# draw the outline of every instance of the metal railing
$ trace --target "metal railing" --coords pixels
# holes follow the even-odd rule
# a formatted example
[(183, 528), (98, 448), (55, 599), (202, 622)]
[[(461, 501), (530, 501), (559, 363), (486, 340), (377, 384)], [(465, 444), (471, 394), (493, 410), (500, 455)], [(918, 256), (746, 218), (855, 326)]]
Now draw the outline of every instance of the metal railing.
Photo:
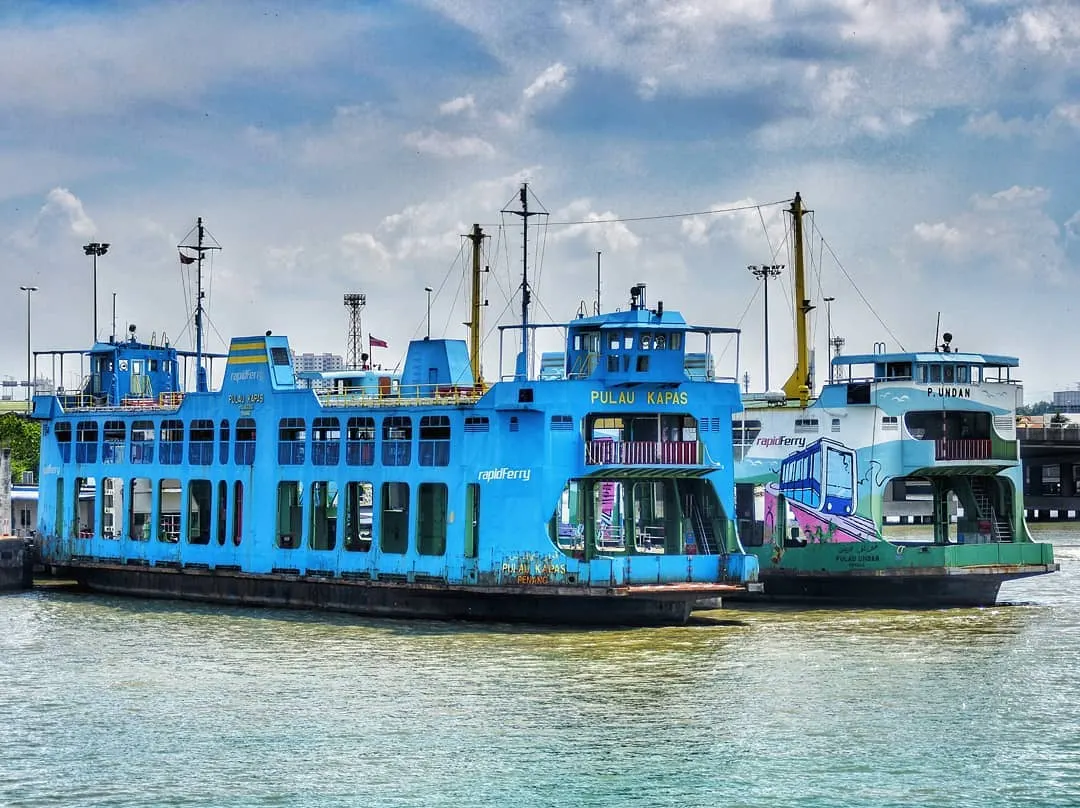
[(484, 387), (447, 385), (402, 385), (390, 390), (381, 391), (378, 395), (367, 393), (327, 393), (316, 391), (319, 402), (323, 407), (340, 407), (439, 406), (476, 403), (486, 392)]
[(585, 465), (696, 465), (701, 463), (701, 449), (698, 441), (628, 441), (618, 442), (607, 440), (586, 441), (585, 450)]
[(990, 438), (980, 439), (936, 439), (935, 444), (935, 459), (939, 461), (967, 461), (992, 459), (992, 442)]

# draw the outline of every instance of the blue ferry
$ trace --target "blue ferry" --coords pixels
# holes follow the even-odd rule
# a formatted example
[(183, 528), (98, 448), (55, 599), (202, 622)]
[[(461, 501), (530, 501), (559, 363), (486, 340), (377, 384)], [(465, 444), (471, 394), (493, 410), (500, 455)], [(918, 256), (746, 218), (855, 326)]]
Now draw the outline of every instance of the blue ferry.
[[(39, 351), (38, 359), (89, 361), (90, 373), (79, 391), (34, 396), (33, 417), (42, 423), (39, 543), (43, 563), (92, 590), (132, 595), (411, 617), (621, 625), (682, 624), (696, 603), (757, 589), (758, 558), (742, 551), (735, 528), (732, 417), (742, 407), (736, 382), (715, 376), (710, 355), (714, 338), (738, 338), (735, 329), (688, 324), (678, 312), (648, 306), (644, 285), (636, 285), (626, 309), (562, 322), (566, 350), (543, 355), (538, 374), (524, 361), (538, 326), (523, 320), (510, 335), (522, 341), (514, 371), (489, 384), (480, 377), (478, 300), (473, 300), (472, 352), (463, 340), (425, 338), (411, 341), (400, 373), (369, 366), (323, 376), (320, 386), (298, 377), (287, 338), (269, 333), (232, 339), (227, 356), (185, 351), (130, 335), (94, 344), (89, 352)], [(195, 390), (182, 390), (184, 364), (196, 363)], [(225, 362), (221, 385), (211, 390), (214, 359)], [(200, 219), (196, 260), (205, 256)], [(201, 292), (194, 313), (201, 337)]]

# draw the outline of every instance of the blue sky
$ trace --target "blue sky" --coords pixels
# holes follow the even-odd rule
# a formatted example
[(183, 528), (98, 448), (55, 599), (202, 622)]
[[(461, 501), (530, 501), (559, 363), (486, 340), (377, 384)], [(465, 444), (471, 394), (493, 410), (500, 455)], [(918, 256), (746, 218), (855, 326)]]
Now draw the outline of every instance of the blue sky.
[[(832, 327), (859, 353), (883, 339), (891, 347), (930, 348), (938, 313), (960, 348), (1020, 356), (1028, 401), (1078, 383), (1072, 360), (1080, 254), (1080, 20), (1069, 2), (993, 0), (628, 0), (528, 3), (419, 0), (363, 3), (23, 3), (0, 6), (0, 286), (10, 295), (11, 315), (0, 322), (0, 376), (25, 374), (25, 302), (17, 286), (33, 283), (34, 348), (83, 346), (91, 337), (91, 270), (80, 246), (93, 239), (114, 245), (99, 263), (99, 325), (105, 335), (114, 291), (119, 325), (189, 343), (189, 308), (174, 248), (200, 214), (224, 249), (214, 259), (209, 307), (212, 349), (234, 334), (284, 332), (297, 350), (345, 352), (344, 291), (367, 292), (364, 328), (389, 341), (388, 361), (424, 330), (425, 285), (435, 287), (432, 320), (435, 335), (464, 336), (461, 236), (475, 220), (491, 226), (488, 326), (511, 320), (521, 235), (499, 213), (525, 179), (556, 222), (678, 213), (775, 202), (800, 191), (844, 271), (815, 242), (811, 294), (833, 296)], [(734, 214), (547, 228), (532, 235), (544, 251), (536, 291), (539, 320), (569, 318), (593, 293), (597, 249), (603, 253), (605, 307), (625, 304), (634, 281), (696, 322), (743, 327), (741, 366), (762, 387), (762, 294), (746, 265), (785, 260), (778, 207)], [(786, 275), (770, 290), (772, 386), (786, 379), (791, 363), (790, 290)], [(498, 338), (485, 341), (486, 375), (496, 375)], [(826, 353), (823, 315), (813, 325), (819, 355)]]

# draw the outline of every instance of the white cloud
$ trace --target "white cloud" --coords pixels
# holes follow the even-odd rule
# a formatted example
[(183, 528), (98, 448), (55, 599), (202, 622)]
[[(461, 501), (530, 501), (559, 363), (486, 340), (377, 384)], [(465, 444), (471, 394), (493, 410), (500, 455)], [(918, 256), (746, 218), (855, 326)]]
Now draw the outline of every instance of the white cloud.
[(597, 224), (576, 224), (559, 228), (551, 240), (555, 243), (576, 239), (582, 239), (593, 249), (623, 252), (635, 250), (641, 245), (641, 239), (624, 222), (610, 221), (620, 217), (612, 211), (596, 212), (590, 199), (579, 199), (560, 209), (555, 213), (554, 218), (559, 221), (588, 222)]
[(1064, 102), (1056, 105), (1045, 115), (1029, 118), (1015, 117), (1004, 120), (997, 111), (970, 115), (962, 128), (963, 131), (984, 138), (993, 138), (1007, 140), (1023, 137), (1039, 138), (1044, 139), (1062, 133), (1074, 133), (1080, 130), (1080, 103)]
[(463, 95), (440, 104), (439, 109), (440, 114), (445, 115), (456, 115), (464, 113), (475, 114), (476, 107), (475, 100), (472, 94)]
[(97, 229), (91, 218), (86, 214), (83, 204), (79, 198), (66, 188), (57, 187), (52, 189), (48, 194), (38, 216), (38, 227), (45, 220), (52, 218), (66, 219), (71, 234), (79, 238), (89, 238), (96, 234)]
[(531, 100), (540, 96), (557, 94), (565, 90), (569, 85), (569, 71), (564, 64), (558, 62), (551, 65), (541, 72), (523, 91), (523, 95), (526, 100)]
[(491, 157), (496, 153), (493, 145), (482, 138), (471, 136), (458, 137), (444, 132), (436, 131), (412, 132), (405, 136), (405, 142), (419, 153), (446, 158), (481, 157)]

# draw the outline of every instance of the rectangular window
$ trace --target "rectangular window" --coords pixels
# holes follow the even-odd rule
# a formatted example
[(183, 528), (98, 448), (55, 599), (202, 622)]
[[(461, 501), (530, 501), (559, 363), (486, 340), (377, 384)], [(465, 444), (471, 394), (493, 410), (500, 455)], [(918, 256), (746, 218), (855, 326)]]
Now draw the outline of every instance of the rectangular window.
[(373, 465), (375, 451), (375, 422), (373, 417), (351, 417), (347, 422), (346, 445), (346, 463), (353, 466), (364, 465)]
[(71, 455), (72, 428), (70, 422), (58, 422), (53, 429), (53, 433), (63, 462), (70, 462)]
[(230, 422), (226, 419), (221, 419), (219, 427), (219, 463), (222, 465), (228, 465), (229, 461), (230, 437)]
[(161, 464), (181, 464), (183, 460), (184, 438), (184, 424), (182, 420), (171, 419), (161, 422), (159, 456)]
[(250, 465), (254, 463), (256, 443), (256, 422), (251, 418), (239, 418), (236, 424), (235, 445), (235, 464), (240, 465)]
[(152, 482), (149, 478), (132, 478), (128, 487), (129, 529), (129, 538), (138, 541), (149, 541), (152, 526), (152, 501), (154, 490)]
[(380, 548), (382, 552), (390, 554), (404, 554), (408, 551), (409, 517), (409, 485), (401, 482), (387, 482), (382, 485), (380, 516)]
[(101, 491), (99, 496), (101, 533), (105, 539), (119, 539), (123, 531), (123, 522), (125, 510), (124, 503), (125, 484), (123, 478), (107, 477), (101, 481)]
[(929, 383), (940, 383), (942, 379), (941, 369), (941, 365), (929, 365)]
[(373, 490), (372, 483), (351, 481), (346, 484), (346, 517), (344, 542), (346, 551), (366, 552), (371, 549), (372, 537)]
[(418, 492), (417, 544), (420, 555), (444, 555), (446, 551), (446, 538), (447, 526), (446, 522), (448, 493), (447, 485), (443, 483), (421, 483)]
[(402, 466), (411, 464), (411, 450), (412, 428), (411, 418), (405, 416), (390, 416), (383, 419), (382, 438), (382, 461), (385, 466)]
[(338, 487), (336, 483), (331, 481), (318, 481), (311, 484), (310, 548), (314, 550), (332, 550), (336, 547)]
[(205, 419), (191, 421), (189, 436), (189, 465), (211, 465), (213, 461), (214, 421)]
[(276, 531), (276, 546), (283, 549), (296, 549), (302, 541), (303, 521), (303, 484), (297, 481), (283, 481), (278, 484)]
[(154, 462), (156, 435), (156, 428), (152, 421), (141, 420), (133, 422), (131, 429), (131, 462), (139, 464), (149, 464)]
[(323, 466), (335, 466), (339, 464), (341, 449), (341, 437), (340, 420), (335, 417), (314, 418), (312, 430), (312, 464)]
[(306, 433), (305, 419), (301, 418), (281, 418), (279, 424), (278, 463), (282, 465), (303, 465), (305, 457)]
[(955, 366), (951, 365), (943, 365), (943, 374), (942, 379), (943, 383), (955, 383)]
[(157, 537), (160, 542), (179, 543), (181, 532), (181, 480), (165, 478), (159, 481), (158, 509), (159, 515)]
[(72, 517), (70, 521), (71, 537), (76, 538), (91, 538), (95, 535), (94, 516), (96, 510), (93, 506), (93, 500), (89, 504), (89, 509), (84, 507), (83, 496), (84, 489), (89, 492), (90, 487), (89, 480), (83, 477), (76, 477), (74, 485), (74, 491), (72, 507)]
[(107, 464), (125, 463), (127, 458), (126, 439), (126, 424), (122, 421), (106, 421), (103, 426), (103, 438), (102, 461)]
[(211, 502), (213, 490), (211, 482), (207, 480), (196, 479), (188, 482), (188, 543), (206, 545), (210, 543), (211, 526), (213, 521), (212, 502)]
[(573, 417), (569, 415), (552, 415), (550, 426), (551, 431), (573, 431)]
[(420, 419), (419, 431), (419, 465), (424, 466), (448, 466), (449, 462), (451, 435), (451, 426), (449, 417), (444, 415), (424, 416)]
[(289, 352), (283, 347), (270, 347), (272, 363), (276, 366), (288, 366), (290, 363)]
[(98, 448), (98, 423), (91, 421), (77, 422), (76, 429), (76, 462), (85, 463), (96, 463)]
[(216, 509), (217, 518), (216, 521), (216, 540), (219, 546), (225, 544), (227, 533), (227, 509), (228, 483), (222, 480), (218, 482), (217, 488)]
[(490, 428), (488, 416), (466, 416), (464, 424), (464, 431), (467, 433), (473, 433), (488, 432)]
[(649, 366), (649, 355), (639, 355), (636, 359), (636, 368), (637, 372), (648, 372)]

